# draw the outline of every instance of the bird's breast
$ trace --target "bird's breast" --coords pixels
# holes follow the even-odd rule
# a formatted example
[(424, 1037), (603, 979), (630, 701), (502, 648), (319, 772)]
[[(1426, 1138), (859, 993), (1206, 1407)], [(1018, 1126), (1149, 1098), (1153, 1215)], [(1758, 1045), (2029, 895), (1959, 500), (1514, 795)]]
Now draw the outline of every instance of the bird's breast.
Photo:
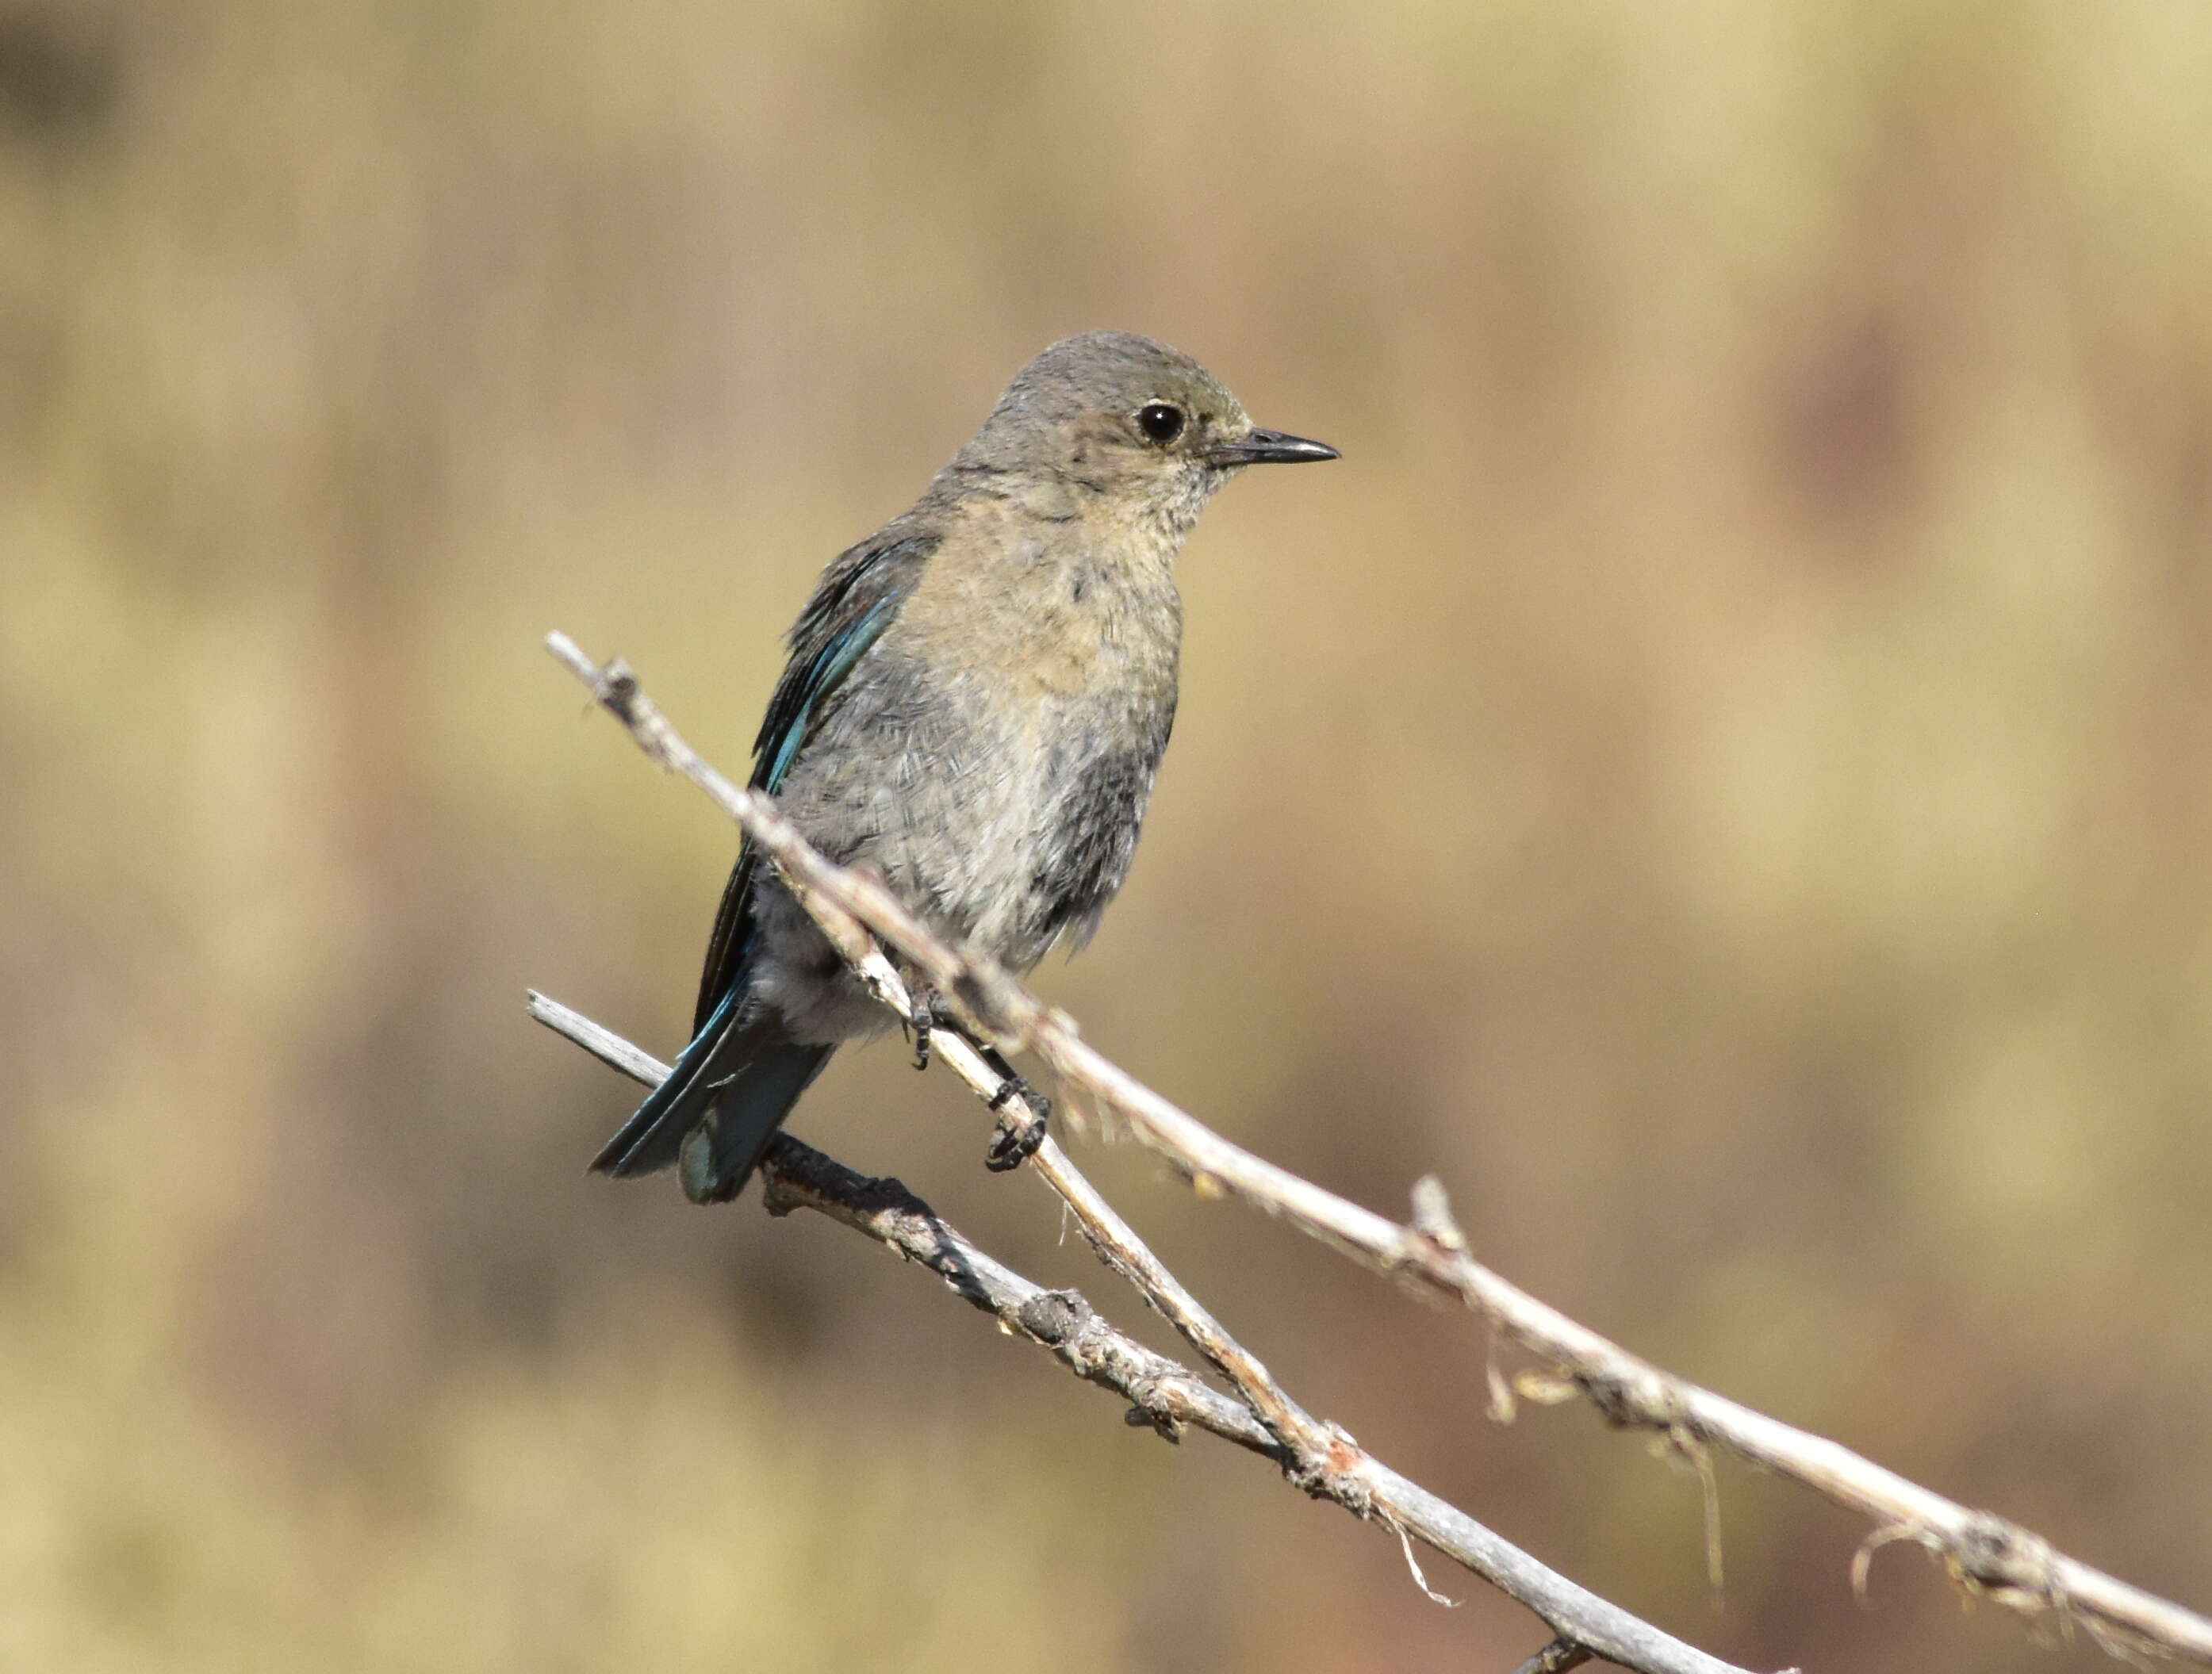
[(881, 647), (908, 699), (884, 706), (870, 742), (894, 755), (879, 783), (898, 787), (872, 824), (872, 855), (929, 915), (1020, 967), (1034, 962), (1059, 932), (1092, 922), (1125, 876), (1174, 715), (1182, 611), (1171, 582), (1076, 548), (1042, 554), (1003, 553), (995, 565), (932, 567)]
[(901, 612), (897, 637), (934, 666), (1001, 682), (1008, 694), (1045, 705), (1085, 699), (1112, 703), (1173, 694), (1178, 658), (1182, 612), (1165, 555), (1080, 538), (1076, 532), (1048, 525), (1004, 533), (997, 540), (946, 543)]

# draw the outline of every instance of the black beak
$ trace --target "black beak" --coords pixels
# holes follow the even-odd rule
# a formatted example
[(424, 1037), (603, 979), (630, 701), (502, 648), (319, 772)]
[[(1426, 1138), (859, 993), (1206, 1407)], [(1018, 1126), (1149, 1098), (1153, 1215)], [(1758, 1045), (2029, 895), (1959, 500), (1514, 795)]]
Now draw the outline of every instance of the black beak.
[(1207, 463), (1225, 468), (1259, 464), (1285, 464), (1314, 462), (1340, 458), (1339, 451), (1325, 444), (1268, 429), (1255, 428), (1242, 439), (1217, 444), (1205, 450)]

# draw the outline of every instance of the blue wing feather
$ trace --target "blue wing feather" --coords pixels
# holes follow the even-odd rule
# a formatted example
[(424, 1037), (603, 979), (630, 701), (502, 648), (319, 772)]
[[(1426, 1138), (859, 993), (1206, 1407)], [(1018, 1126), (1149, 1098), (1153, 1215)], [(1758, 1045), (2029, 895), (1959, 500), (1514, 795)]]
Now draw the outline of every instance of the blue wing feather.
[[(740, 1117), (727, 1137), (718, 1133), (705, 1192), (735, 1191), (787, 1111), (829, 1055), (830, 1048), (793, 1046), (769, 1019), (750, 1023), (740, 1015), (755, 933), (750, 902), (757, 870), (752, 845), (746, 841), (726, 884), (708, 946), (690, 1041), (666, 1077), (603, 1148), (592, 1168), (624, 1176), (673, 1163), (686, 1135), (724, 1090)], [(775, 792), (845, 679), (890, 624), (939, 541), (934, 535), (893, 537), (888, 532), (844, 554), (830, 567), (791, 633), (791, 658), (773, 695), (755, 746), (754, 787)]]
[(754, 784), (772, 793), (778, 789), (809, 731), (811, 718), (823, 700), (837, 686), (881, 634), (904, 600), (903, 594), (878, 600), (857, 620), (842, 628), (808, 661), (789, 717), (770, 716), (777, 724), (775, 737), (765, 728), (756, 747), (757, 765)]
[[(895, 618), (939, 537), (931, 535), (869, 542), (849, 550), (830, 567), (790, 634), (791, 658), (773, 694), (754, 745), (752, 786), (775, 793), (840, 685)], [(695, 1030), (704, 1027), (726, 992), (739, 984), (750, 949), (754, 857), (750, 841), (744, 844), (723, 895), (704, 964), (695, 1016)]]

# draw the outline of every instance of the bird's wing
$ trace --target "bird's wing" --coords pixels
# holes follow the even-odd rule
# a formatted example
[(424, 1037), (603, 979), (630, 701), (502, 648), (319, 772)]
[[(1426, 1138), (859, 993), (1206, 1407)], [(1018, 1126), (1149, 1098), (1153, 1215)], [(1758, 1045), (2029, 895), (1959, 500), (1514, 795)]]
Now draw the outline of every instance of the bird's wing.
[[(894, 619), (940, 538), (935, 534), (884, 532), (841, 554), (828, 567), (788, 636), (791, 657), (773, 694), (756, 743), (752, 785), (774, 794), (844, 678)], [(704, 1028), (744, 967), (751, 934), (750, 897), (756, 870), (754, 846), (747, 840), (726, 887), (708, 949), (695, 1019), (695, 1032)]]

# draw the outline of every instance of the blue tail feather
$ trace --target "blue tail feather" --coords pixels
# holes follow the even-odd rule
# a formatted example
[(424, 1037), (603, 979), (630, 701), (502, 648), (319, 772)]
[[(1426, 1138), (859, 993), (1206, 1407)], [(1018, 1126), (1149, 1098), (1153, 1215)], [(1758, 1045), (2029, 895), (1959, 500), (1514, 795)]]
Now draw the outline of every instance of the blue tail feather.
[[(734, 1194), (757, 1164), (769, 1141), (835, 1048), (790, 1042), (775, 1017), (738, 1018), (738, 987), (720, 1002), (663, 1081), (608, 1142), (592, 1162), (592, 1169), (623, 1178), (646, 1174), (682, 1162), (684, 1189), (696, 1201), (725, 1198)], [(696, 1131), (703, 1140), (687, 1143)]]
[(804, 1091), (823, 1067), (834, 1047), (781, 1041), (759, 1051), (719, 1092), (700, 1122), (690, 1129), (679, 1146), (679, 1177), (687, 1197), (696, 1203), (723, 1202), (735, 1196), (758, 1165), (771, 1140)]

